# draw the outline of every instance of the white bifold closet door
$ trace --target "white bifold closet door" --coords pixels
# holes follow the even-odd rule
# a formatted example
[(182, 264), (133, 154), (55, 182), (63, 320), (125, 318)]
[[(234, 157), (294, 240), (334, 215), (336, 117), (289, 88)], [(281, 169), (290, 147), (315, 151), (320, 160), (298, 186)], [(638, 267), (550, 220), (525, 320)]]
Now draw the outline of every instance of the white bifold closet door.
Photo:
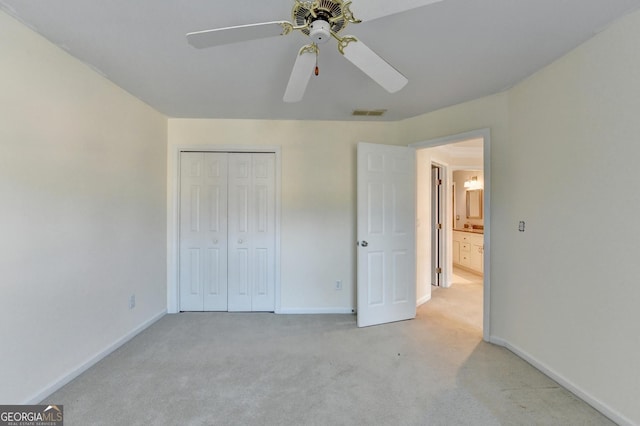
[(275, 155), (270, 153), (191, 153), (181, 153), (180, 238), (180, 311), (274, 311), (275, 305)]

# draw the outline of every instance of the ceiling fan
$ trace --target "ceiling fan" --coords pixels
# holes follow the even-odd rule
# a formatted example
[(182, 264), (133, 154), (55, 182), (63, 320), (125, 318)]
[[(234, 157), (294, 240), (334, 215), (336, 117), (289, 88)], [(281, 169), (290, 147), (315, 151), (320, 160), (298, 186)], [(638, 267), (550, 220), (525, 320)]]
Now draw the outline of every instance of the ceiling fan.
[(339, 35), (351, 23), (355, 24), (369, 21), (435, 3), (443, 0), (359, 0), (363, 10), (358, 12), (358, 19), (351, 10), (352, 0), (314, 0), (310, 1), (294, 0), (292, 11), (292, 21), (276, 21), (236, 26), (187, 33), (188, 43), (197, 48), (203, 48), (281, 35), (287, 35), (295, 31), (300, 31), (311, 39), (311, 43), (302, 47), (298, 53), (283, 99), (286, 102), (298, 102), (302, 99), (312, 73), (318, 75), (317, 58), (319, 51), (319, 45), (327, 42), (332, 38), (337, 41), (338, 50), (347, 59), (390, 93), (394, 93), (402, 89), (409, 80), (353, 35)]

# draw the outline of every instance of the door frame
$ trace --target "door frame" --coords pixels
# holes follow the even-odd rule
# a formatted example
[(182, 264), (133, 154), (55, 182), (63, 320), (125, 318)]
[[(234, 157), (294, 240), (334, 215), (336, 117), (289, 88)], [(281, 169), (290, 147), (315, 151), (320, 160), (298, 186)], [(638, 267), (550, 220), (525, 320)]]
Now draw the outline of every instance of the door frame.
[(275, 153), (275, 281), (275, 313), (281, 313), (281, 271), (280, 267), (281, 251), (280, 237), (281, 229), (281, 147), (277, 146), (214, 145), (198, 145), (185, 144), (172, 146), (168, 154), (167, 193), (167, 313), (179, 313), (179, 245), (180, 237), (179, 233), (180, 171), (180, 152), (216, 152), (239, 153)]
[[(490, 288), (491, 286), (491, 237), (491, 138), (491, 133), (489, 128), (485, 128), (468, 132), (432, 139), (411, 144), (409, 146), (417, 150), (426, 148), (430, 148), (464, 141), (472, 139), (483, 138), (484, 194), (483, 214), (484, 218), (484, 263), (483, 267), (484, 271), (483, 284), (483, 340), (488, 342), (491, 335), (491, 310), (491, 296)], [(447, 233), (451, 232), (446, 228)]]
[[(438, 286), (444, 288), (448, 287), (448, 269), (445, 265), (448, 259), (446, 252), (447, 246), (446, 242), (447, 232), (447, 208), (446, 210), (448, 178), (446, 180), (447, 167), (439, 162), (432, 159), (431, 164), (432, 173), (431, 186), (431, 240), (431, 284), (435, 286), (434, 281), (438, 281)], [(437, 208), (434, 204), (434, 190), (433, 171), (436, 168), (439, 172), (440, 185)], [(439, 239), (434, 238), (434, 231), (437, 231), (435, 214), (436, 210), (440, 220), (441, 225)], [(435, 260), (434, 250), (437, 254), (441, 271), (438, 278), (436, 270), (437, 266)]]

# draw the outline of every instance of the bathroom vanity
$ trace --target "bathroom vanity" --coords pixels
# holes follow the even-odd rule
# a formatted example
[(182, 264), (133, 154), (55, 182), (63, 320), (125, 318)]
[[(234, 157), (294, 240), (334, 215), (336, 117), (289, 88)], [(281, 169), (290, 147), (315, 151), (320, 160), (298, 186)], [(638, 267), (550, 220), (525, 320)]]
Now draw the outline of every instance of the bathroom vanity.
[(479, 274), (483, 274), (483, 262), (484, 240), (483, 230), (467, 228), (453, 230), (453, 262), (454, 266), (460, 267), (466, 270)]

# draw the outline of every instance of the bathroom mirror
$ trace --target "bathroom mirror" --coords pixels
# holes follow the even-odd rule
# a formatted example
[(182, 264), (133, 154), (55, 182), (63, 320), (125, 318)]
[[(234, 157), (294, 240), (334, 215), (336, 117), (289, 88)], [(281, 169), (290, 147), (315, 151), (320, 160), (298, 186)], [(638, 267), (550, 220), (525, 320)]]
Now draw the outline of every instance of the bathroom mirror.
[(469, 219), (482, 219), (483, 215), (483, 189), (478, 189), (476, 190), (466, 190), (466, 217)]

